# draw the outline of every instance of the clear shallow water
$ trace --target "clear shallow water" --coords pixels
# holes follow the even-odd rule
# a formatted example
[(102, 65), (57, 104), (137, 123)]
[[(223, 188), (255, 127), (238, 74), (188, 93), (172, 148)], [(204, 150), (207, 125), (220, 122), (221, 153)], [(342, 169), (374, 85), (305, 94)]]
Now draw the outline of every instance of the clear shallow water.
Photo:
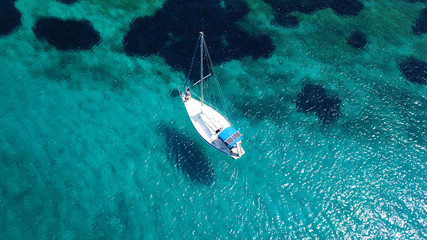
[[(221, 64), (218, 68), (224, 93), (230, 106), (231, 119), (246, 136), (244, 143), (246, 155), (236, 162), (207, 147), (194, 131), (179, 99), (170, 96), (169, 91), (182, 84), (183, 72), (172, 69), (160, 56), (130, 57), (123, 53), (122, 40), (133, 17), (152, 15), (161, 7), (161, 1), (145, 4), (84, 1), (71, 5), (48, 1), (35, 2), (18, 0), (16, 6), (22, 14), (22, 25), (12, 34), (0, 38), (0, 134), (0, 196), (2, 239), (76, 239), (115, 239), (144, 238), (148, 239), (283, 238), (427, 238), (426, 175), (427, 144), (426, 87), (405, 81), (396, 65), (406, 56), (414, 56), (426, 62), (427, 50), (425, 36), (415, 36), (410, 31), (424, 3), (364, 1), (364, 10), (354, 17), (337, 16), (331, 9), (318, 10), (311, 14), (293, 13), (300, 21), (297, 28), (286, 28), (270, 23), (273, 17), (269, 5), (262, 2), (248, 1), (250, 12), (240, 23), (241, 28), (251, 33), (265, 33), (272, 38), (275, 49), (270, 58), (233, 60)], [(91, 51), (63, 52), (35, 38), (32, 27), (40, 16), (89, 19), (102, 36), (102, 42)], [(328, 95), (341, 97), (341, 116), (331, 124), (323, 124), (315, 114), (298, 112), (295, 103), (303, 86), (308, 83), (322, 84)], [(368, 46), (362, 50), (347, 45), (346, 38), (354, 29), (363, 30), (368, 37)]]

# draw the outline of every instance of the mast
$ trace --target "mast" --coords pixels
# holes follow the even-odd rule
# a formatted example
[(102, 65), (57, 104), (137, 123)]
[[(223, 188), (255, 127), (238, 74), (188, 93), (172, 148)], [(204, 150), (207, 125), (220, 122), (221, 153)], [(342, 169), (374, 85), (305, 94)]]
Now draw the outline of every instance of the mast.
[(201, 86), (201, 101), (200, 101), (203, 106), (203, 50), (204, 36), (203, 32), (200, 32), (200, 36), (201, 40), (200, 43), (201, 43), (200, 47), (201, 53), (200, 57), (201, 55), (200, 62), (201, 60), (200, 70), (201, 68), (200, 72)]

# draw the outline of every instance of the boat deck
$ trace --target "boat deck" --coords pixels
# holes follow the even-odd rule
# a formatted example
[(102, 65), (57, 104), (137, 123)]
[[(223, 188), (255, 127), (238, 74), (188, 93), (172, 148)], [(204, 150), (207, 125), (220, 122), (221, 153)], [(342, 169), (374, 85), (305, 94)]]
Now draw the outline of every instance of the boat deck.
[(202, 105), (197, 99), (191, 98), (185, 99), (185, 95), (183, 94), (181, 96), (191, 121), (196, 130), (203, 139), (209, 144), (218, 150), (234, 158), (238, 158), (245, 153), (239, 144), (234, 148), (230, 150), (222, 140), (218, 138), (218, 134), (223, 130), (231, 126), (229, 122), (218, 112), (207, 105), (206, 104)]

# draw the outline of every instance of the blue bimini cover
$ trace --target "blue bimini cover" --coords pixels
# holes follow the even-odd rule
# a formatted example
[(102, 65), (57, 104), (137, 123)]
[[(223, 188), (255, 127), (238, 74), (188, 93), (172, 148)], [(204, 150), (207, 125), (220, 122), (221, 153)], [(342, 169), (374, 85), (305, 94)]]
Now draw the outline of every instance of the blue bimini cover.
[(222, 131), (218, 136), (227, 146), (230, 149), (238, 142), (242, 140), (243, 138), (241, 134), (232, 127), (230, 126)]

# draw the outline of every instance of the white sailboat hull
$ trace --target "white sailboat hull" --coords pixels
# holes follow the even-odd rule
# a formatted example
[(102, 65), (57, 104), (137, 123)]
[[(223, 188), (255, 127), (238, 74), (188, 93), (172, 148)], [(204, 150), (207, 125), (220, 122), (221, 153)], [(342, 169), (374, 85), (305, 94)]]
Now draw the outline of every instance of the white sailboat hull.
[(229, 122), (219, 113), (215, 110), (205, 104), (202, 105), (200, 101), (190, 97), (186, 97), (185, 93), (181, 93), (181, 97), (182, 99), (190, 119), (194, 127), (201, 137), (210, 145), (216, 149), (236, 159), (241, 157), (245, 152), (241, 146), (241, 141), (236, 142), (232, 148), (229, 148), (218, 136), (222, 130), (226, 129), (231, 126)]

